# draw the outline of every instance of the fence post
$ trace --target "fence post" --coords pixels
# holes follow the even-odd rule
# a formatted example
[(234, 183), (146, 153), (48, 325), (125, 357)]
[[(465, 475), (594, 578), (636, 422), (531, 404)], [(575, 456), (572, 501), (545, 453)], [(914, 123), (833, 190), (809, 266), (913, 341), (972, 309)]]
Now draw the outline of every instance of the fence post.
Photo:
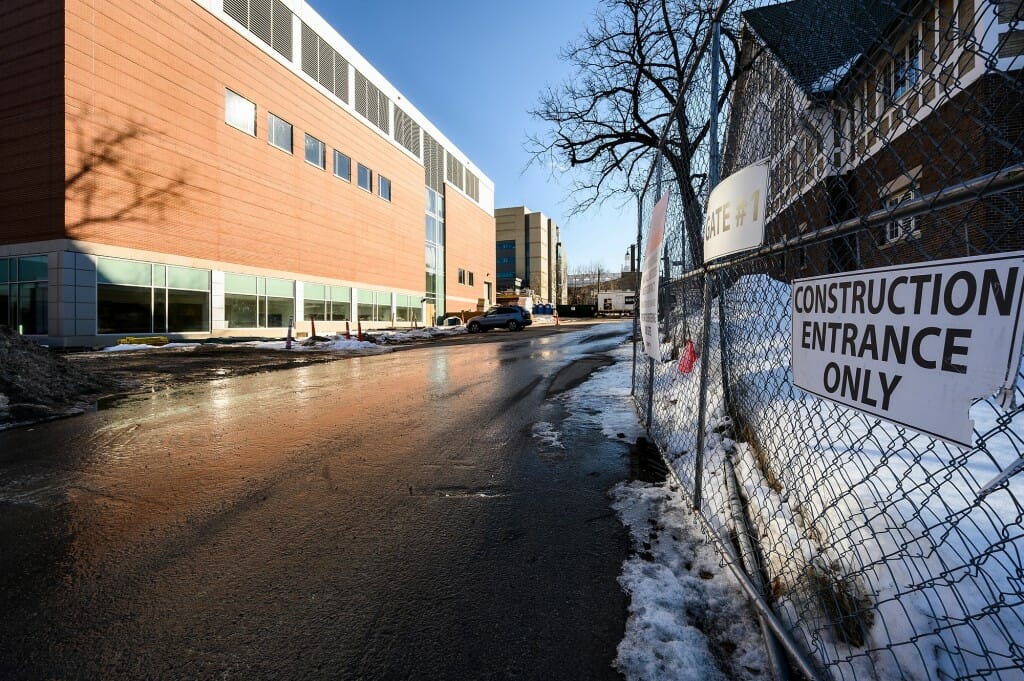
[(636, 251), (633, 260), (635, 269), (634, 276), (635, 289), (634, 304), (633, 335), (633, 363), (631, 391), (630, 395), (635, 395), (636, 383), (637, 361), (639, 325), (639, 306), (641, 282), (641, 270), (640, 266), (643, 213), (643, 191), (637, 191), (637, 230)]

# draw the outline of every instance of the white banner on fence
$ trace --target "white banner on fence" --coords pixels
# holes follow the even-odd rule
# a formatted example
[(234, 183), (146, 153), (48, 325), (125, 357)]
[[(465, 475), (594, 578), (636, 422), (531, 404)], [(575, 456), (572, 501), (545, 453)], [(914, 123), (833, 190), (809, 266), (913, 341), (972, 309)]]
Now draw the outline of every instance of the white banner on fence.
[(657, 361), (661, 361), (660, 338), (658, 330), (658, 312), (659, 268), (663, 246), (667, 209), (670, 192), (666, 192), (654, 205), (651, 227), (644, 254), (640, 295), (640, 325), (645, 353)]
[(794, 384), (815, 395), (891, 421), (960, 446), (971, 448), (972, 426), (968, 411), (972, 400), (991, 396), (1001, 389), (1013, 391), (1024, 333), (1021, 315), (1024, 296), (1024, 252), (864, 270), (841, 275), (795, 280), (792, 289), (792, 355)]
[(760, 162), (746, 167), (720, 182), (713, 190), (708, 201), (704, 230), (704, 263), (723, 256), (760, 247), (764, 241), (765, 212), (768, 181), (768, 162)]

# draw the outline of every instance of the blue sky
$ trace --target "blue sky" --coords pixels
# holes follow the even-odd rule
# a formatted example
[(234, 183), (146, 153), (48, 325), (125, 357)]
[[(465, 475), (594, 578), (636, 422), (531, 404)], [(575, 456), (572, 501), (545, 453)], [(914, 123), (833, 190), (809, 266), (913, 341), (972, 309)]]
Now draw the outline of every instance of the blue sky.
[(308, 0), (320, 14), (496, 183), (496, 207), (526, 205), (558, 221), (570, 268), (599, 260), (611, 271), (620, 268), (628, 244), (635, 240), (636, 220), (635, 201), (619, 210), (621, 199), (613, 198), (602, 209), (568, 219), (570, 184), (568, 175), (552, 179), (546, 169), (532, 167), (523, 173), (530, 156), (523, 150), (527, 132), (540, 132), (544, 127), (528, 114), (546, 84), (557, 85), (571, 74), (558, 55), (562, 47), (581, 33), (597, 8), (598, 0), (466, 0), (375, 2), (355, 2), (351, 0)]

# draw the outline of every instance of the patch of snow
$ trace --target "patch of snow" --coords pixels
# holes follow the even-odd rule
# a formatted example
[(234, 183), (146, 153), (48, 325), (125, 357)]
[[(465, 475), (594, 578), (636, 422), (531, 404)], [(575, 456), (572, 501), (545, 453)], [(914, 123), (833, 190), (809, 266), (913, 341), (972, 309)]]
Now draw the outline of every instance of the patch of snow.
[(101, 352), (116, 352), (127, 351), (148, 350), (165, 348), (170, 349), (178, 348), (193, 349), (200, 347), (201, 343), (190, 343), (174, 342), (161, 345), (139, 344), (121, 344), (103, 348)]
[(613, 507), (629, 530), (638, 554), (626, 560), (619, 582), (631, 598), (626, 634), (619, 646), (615, 665), (629, 681), (686, 680), (726, 680), (753, 681), (771, 677), (758, 622), (731, 573), (721, 567), (715, 550), (706, 544), (681, 493), (668, 486), (634, 482), (617, 485), (612, 491)]
[(544, 447), (551, 449), (565, 449), (560, 440), (561, 435), (550, 422), (538, 422), (533, 424), (532, 431), (533, 437), (539, 439)]

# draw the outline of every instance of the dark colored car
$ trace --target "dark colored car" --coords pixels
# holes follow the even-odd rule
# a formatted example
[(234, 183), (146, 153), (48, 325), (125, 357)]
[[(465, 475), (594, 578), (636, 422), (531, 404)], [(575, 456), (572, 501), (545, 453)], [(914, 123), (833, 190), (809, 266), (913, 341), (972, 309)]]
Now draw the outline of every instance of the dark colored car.
[(495, 328), (506, 328), (512, 331), (517, 331), (532, 324), (532, 315), (524, 307), (516, 306), (501, 306), (493, 307), (482, 315), (470, 319), (467, 323), (467, 328), (470, 333), (482, 331), (488, 331)]

